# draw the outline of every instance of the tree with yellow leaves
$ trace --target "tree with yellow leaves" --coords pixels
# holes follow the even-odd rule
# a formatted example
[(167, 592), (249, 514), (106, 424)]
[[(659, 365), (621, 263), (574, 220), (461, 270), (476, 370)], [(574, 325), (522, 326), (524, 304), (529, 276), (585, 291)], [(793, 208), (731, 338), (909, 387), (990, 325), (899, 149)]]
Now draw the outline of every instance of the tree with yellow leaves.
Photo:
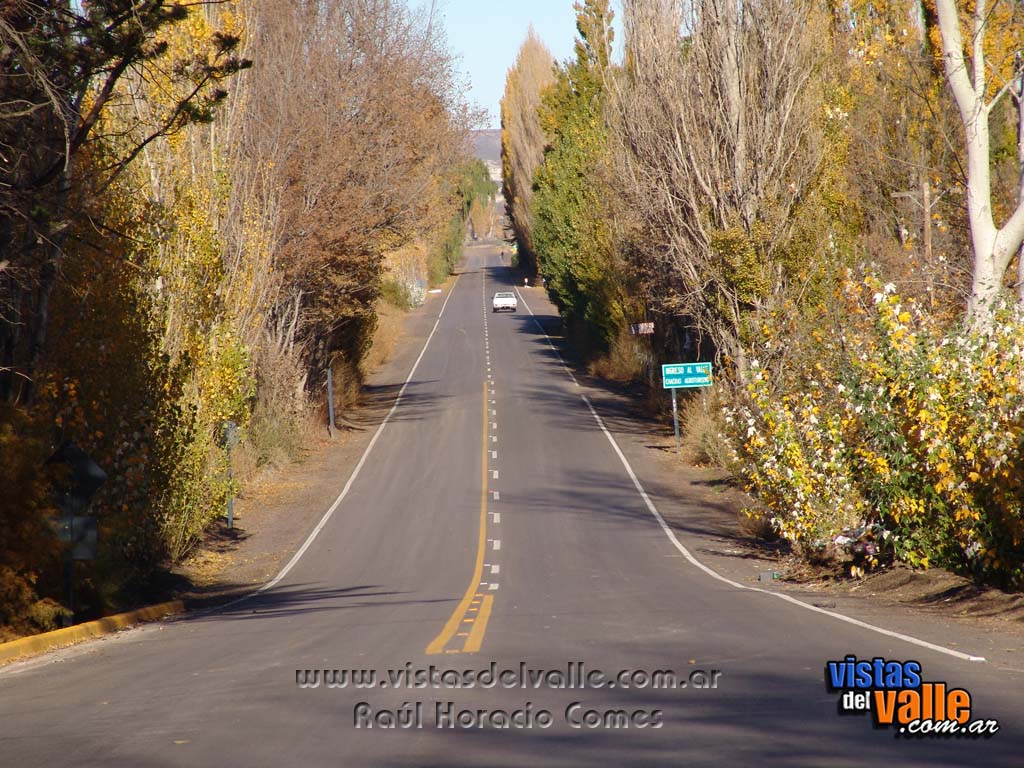
[[(45, 357), (50, 300), (61, 270), (66, 238), (73, 223), (81, 218), (82, 208), (74, 193), (77, 157), (95, 138), (104, 111), (115, 96), (118, 84), (135, 73), (147, 71), (168, 48), (161, 35), (187, 17), (191, 3), (148, 0), (98, 0), (87, 3), (16, 0), (5, 3), (0, 21), (3, 94), (0, 106), (0, 241), (4, 246), (4, 264), (0, 272), (0, 397), (9, 401), (31, 401), (35, 373)], [(182, 61), (169, 77), (182, 86), (178, 101), (120, 154), (111, 156), (102, 172), (109, 177), (122, 169), (156, 137), (211, 118), (213, 108), (228, 95), (219, 83), (249, 65), (234, 53), (239, 39), (230, 35), (213, 35), (210, 48)]]
[(503, 172), (508, 213), (516, 239), (520, 256), (532, 268), (536, 267), (534, 236), (533, 186), (535, 173), (543, 160), (546, 139), (538, 114), (543, 91), (555, 82), (555, 62), (553, 56), (531, 27), (519, 50), (515, 64), (508, 70), (504, 95), (501, 102), (502, 152)]

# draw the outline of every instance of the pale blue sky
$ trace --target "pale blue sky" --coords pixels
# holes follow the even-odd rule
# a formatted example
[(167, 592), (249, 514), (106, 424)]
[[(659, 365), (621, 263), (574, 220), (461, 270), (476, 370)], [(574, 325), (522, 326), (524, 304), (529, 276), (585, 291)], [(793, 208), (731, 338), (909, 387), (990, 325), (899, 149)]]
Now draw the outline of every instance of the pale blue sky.
[(531, 23), (540, 37), (559, 62), (571, 56), (576, 33), (573, 0), (506, 0), (502, 2), (488, 2), (484, 0), (437, 0), (438, 11), (443, 17), (450, 48), (461, 58), (461, 67), (471, 87), (470, 99), (489, 111), (488, 127), (500, 128), (500, 100), (503, 93), (507, 69), (514, 63), (515, 57)]

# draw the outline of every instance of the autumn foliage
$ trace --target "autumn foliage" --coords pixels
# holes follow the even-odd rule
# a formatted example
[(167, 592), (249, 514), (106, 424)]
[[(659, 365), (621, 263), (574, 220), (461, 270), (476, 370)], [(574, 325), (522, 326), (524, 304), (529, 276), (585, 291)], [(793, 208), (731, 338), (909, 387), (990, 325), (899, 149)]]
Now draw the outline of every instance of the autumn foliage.
[[(605, 0), (577, 2), (577, 52), (522, 116), (503, 111), (504, 126), (528, 125), (536, 116), (546, 136), (542, 161), (534, 171), (529, 218), (537, 262), (567, 323), (607, 342), (580, 348), (598, 371), (628, 372), (658, 389), (661, 362), (713, 360), (717, 371), (713, 397), (722, 411), (694, 419), (692, 442), (732, 471), (756, 499), (750, 509), (799, 553), (820, 562), (868, 531), (872, 538), (869, 555), (855, 561), (854, 574), (894, 557), (920, 568), (939, 563), (1006, 587), (1024, 586), (1024, 493), (1020, 481), (1023, 394), (1020, 390), (1024, 267), (1019, 248), (1024, 229), (1024, 162), (1020, 7), (1008, 2), (869, 0), (842, 4), (769, 0), (628, 0), (622, 4), (623, 57), (609, 64), (601, 57)], [(655, 334), (647, 339), (625, 336), (627, 324), (653, 320)], [(509, 72), (508, 93), (519, 87), (521, 65)]]
[[(387, 255), (407, 247), (440, 253), (447, 268), (456, 260), (472, 202), (494, 193), (468, 183), (467, 138), (477, 116), (465, 105), (438, 22), (396, 0), (322, 2), (254, 0), (208, 3), (106, 2), (41, 4), (25, 1), (5, 4), (0, 32), (5, 95), (1, 109), (0, 286), (0, 481), (12, 489), (0, 505), (0, 631), (26, 632), (59, 624), (65, 599), (60, 576), (61, 550), (52, 525), (54, 481), (41, 468), (56, 446), (70, 440), (93, 458), (109, 476), (88, 510), (99, 520), (99, 557), (77, 564), (81, 618), (95, 615), (143, 596), (152, 574), (189, 553), (244, 478), (265, 463), (288, 460), (302, 446), (330, 365), (358, 384), (365, 352), (371, 344)], [(239, 425), (243, 442), (232, 454), (236, 472), (230, 480), (224, 436), (227, 422)], [(429, 278), (426, 260), (410, 279)]]

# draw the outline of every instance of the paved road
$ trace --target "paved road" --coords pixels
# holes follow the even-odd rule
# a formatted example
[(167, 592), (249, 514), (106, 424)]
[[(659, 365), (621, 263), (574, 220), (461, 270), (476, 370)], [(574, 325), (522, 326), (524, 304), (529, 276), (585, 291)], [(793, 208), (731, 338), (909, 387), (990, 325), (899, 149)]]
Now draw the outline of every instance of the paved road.
[[(688, 561), (652, 515), (626, 468), (529, 311), (494, 316), (487, 305), (494, 290), (510, 288), (511, 276), (494, 249), (473, 248), (398, 406), (374, 442), (347, 493), (287, 575), (264, 593), (220, 610), (138, 630), (58, 656), (0, 672), (0, 751), (3, 766), (426, 766), (737, 765), (860, 766), (868, 764), (1021, 766), (1023, 677), (916, 645), (717, 580)], [(1002, 730), (990, 740), (905, 739), (872, 727), (868, 715), (838, 716), (837, 695), (825, 689), (824, 666), (846, 656), (920, 661), (924, 679), (963, 687), (972, 693), (975, 718), (999, 718)], [(467, 689), (396, 687), (404, 674), (430, 667), (453, 671), (490, 669), (602, 672), (607, 679), (623, 670), (641, 673), (671, 669), (691, 686), (669, 690), (623, 685), (569, 689), (540, 685)], [(336, 687), (297, 684), (297, 670), (373, 670), (380, 676), (374, 688)], [(390, 721), (389, 711), (420, 713), (422, 727), (387, 730), (355, 726)], [(498, 710), (531, 728), (503, 728)], [(435, 727), (465, 709), (461, 727)]]

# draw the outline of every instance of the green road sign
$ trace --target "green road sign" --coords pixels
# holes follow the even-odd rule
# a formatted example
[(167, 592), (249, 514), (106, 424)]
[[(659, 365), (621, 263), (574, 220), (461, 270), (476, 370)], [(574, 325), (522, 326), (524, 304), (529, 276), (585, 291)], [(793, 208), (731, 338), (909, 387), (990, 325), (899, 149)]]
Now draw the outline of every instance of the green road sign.
[(707, 387), (712, 385), (712, 365), (709, 361), (700, 363), (668, 364), (662, 365), (663, 388), (670, 389)]

